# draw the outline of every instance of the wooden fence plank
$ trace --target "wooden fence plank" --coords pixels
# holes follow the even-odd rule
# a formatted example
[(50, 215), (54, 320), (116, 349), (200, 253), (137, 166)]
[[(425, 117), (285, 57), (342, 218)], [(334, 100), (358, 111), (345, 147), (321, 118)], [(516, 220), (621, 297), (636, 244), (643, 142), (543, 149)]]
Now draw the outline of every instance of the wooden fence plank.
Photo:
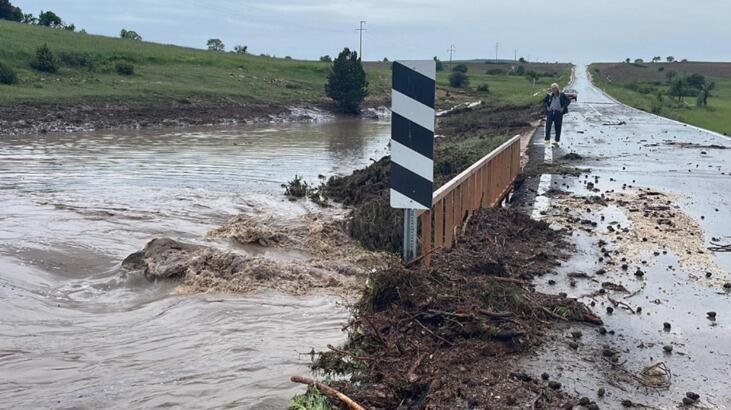
[(444, 212), (443, 214), (444, 201), (440, 199), (434, 206), (434, 248), (443, 246), (444, 242)]
[(445, 219), (445, 229), (444, 233), (445, 235), (445, 249), (451, 249), (453, 243), (454, 235), (454, 191), (451, 191), (445, 198), (445, 205), (444, 209)]

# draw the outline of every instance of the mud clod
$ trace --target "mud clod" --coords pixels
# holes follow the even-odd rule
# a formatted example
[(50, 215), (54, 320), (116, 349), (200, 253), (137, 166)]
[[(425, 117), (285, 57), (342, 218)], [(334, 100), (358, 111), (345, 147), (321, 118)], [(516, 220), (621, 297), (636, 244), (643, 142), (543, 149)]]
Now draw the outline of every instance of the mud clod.
[(560, 382), (554, 381), (550, 381), (549, 380), (548, 385), (551, 389), (557, 390), (561, 389), (562, 385)]

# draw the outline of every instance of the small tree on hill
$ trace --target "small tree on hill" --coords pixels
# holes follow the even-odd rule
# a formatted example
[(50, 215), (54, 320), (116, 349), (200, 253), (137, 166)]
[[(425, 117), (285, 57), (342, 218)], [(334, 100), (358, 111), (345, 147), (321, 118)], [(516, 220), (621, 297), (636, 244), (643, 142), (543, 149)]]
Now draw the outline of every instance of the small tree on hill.
[(688, 86), (696, 89), (701, 90), (705, 84), (706, 82), (705, 78), (704, 76), (700, 74), (694, 73), (687, 77), (687, 80)]
[(466, 73), (459, 71), (455, 71), (450, 75), (449, 80), (450, 86), (457, 88), (461, 88), (469, 86), (469, 78)]
[(319, 59), (320, 62), (325, 62), (330, 63), (332, 62), (332, 58), (328, 55), (323, 55), (325, 56), (321, 56)]
[(207, 42), (207, 46), (209, 51), (223, 52), (225, 50), (225, 46), (222, 40), (215, 38), (213, 39), (209, 39)]
[(368, 83), (364, 69), (356, 52), (345, 48), (338, 56), (333, 63), (325, 87), (326, 95), (335, 101), (339, 106), (342, 111), (355, 114), (359, 113), (360, 105), (368, 93)]
[(234, 48), (234, 52), (237, 54), (247, 54), (248, 50), (248, 46), (244, 45), (236, 45)]
[(678, 78), (673, 80), (668, 91), (671, 96), (675, 98), (680, 102), (682, 101), (687, 89), (687, 81), (683, 78)]
[(705, 82), (702, 87), (698, 96), (697, 105), (705, 107), (708, 105), (708, 98), (712, 96), (710, 92), (715, 89), (716, 83), (712, 81), (708, 82)]
[(468, 72), (468, 68), (466, 64), (461, 63), (453, 67), (452, 71), (455, 72), (467, 73)]
[(138, 41), (142, 41), (142, 37), (136, 32), (132, 30), (130, 30), (122, 29), (120, 33), (120, 38)]
[(676, 59), (672, 56), (668, 56), (667, 58), (666, 56), (666, 61), (670, 63), (674, 62), (675, 60)]
[(28, 14), (23, 14), (23, 19), (22, 17), (21, 23), (26, 24), (37, 24), (37, 18), (31, 13), (26, 13)]
[(0, 19), (4, 20), (8, 20), (12, 21), (21, 22), (23, 18), (22, 10), (18, 7), (12, 5), (9, 0), (0, 0)]
[(644, 63), (644, 60), (642, 58), (638, 58), (634, 60), (635, 65), (636, 64), (640, 64)]
[(518, 62), (522, 63), (526, 63), (526, 59), (524, 57), (520, 57), (518, 61)]
[(52, 73), (56, 72), (58, 68), (58, 64), (57, 60), (55, 56), (48, 47), (47, 44), (45, 44), (36, 50), (36, 55), (35, 59), (31, 62), (31, 66), (36, 69), (40, 71)]
[(58, 28), (63, 26), (63, 23), (60, 17), (50, 10), (45, 12), (41, 11), (38, 18), (38, 25), (54, 28)]
[(626, 58), (625, 61), (625, 63), (629, 64), (631, 61), (631, 59), (630, 58)]

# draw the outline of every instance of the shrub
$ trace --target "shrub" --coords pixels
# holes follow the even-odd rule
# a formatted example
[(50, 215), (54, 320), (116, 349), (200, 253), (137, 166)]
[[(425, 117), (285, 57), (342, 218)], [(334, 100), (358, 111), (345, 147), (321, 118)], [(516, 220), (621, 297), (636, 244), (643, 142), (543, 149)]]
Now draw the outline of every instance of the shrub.
[(688, 76), (687, 81), (688, 85), (693, 88), (700, 90), (702, 88), (706, 81), (704, 76), (700, 74), (695, 73)]
[(502, 69), (498, 68), (492, 68), (494, 69), (487, 70), (486, 74), (491, 75), (504, 75), (505, 73), (506, 72)]
[(515, 71), (515, 74), (521, 76), (525, 74), (525, 68), (523, 65), (519, 65)]
[(468, 68), (466, 64), (459, 64), (455, 66), (454, 66), (452, 70), (454, 72), (458, 72), (466, 74), (468, 72)]
[(120, 75), (133, 75), (134, 73), (134, 66), (132, 63), (125, 61), (119, 61), (115, 63), (115, 68), (116, 72)]
[(362, 102), (368, 93), (368, 82), (361, 61), (356, 52), (345, 48), (338, 56), (333, 63), (325, 87), (326, 94), (338, 104), (341, 110), (351, 113), (358, 113)]
[(637, 91), (642, 94), (653, 94), (657, 92), (657, 89), (653, 86), (649, 84), (642, 84), (638, 86)]
[(53, 73), (57, 72), (58, 68), (58, 63), (56, 57), (48, 47), (47, 44), (45, 44), (36, 50), (36, 55), (35, 59), (31, 62), (31, 66), (35, 69), (44, 72)]
[(1, 62), (0, 63), (0, 84), (12, 85), (17, 83), (17, 75), (15, 71), (9, 66)]
[(659, 72), (662, 72), (666, 69), (665, 68), (664, 66), (660, 66), (658, 69)]
[(450, 86), (456, 88), (460, 88), (465, 87), (469, 85), (469, 80), (468, 76), (464, 73), (459, 71), (455, 71), (450, 75), (449, 80)]
[(97, 58), (91, 54), (83, 53), (59, 52), (59, 58), (60, 62), (67, 66), (75, 68), (86, 68), (90, 71), (94, 71), (97, 65)]
[(479, 92), (488, 93), (490, 92), (488, 84), (482, 84), (478, 86), (476, 90)]

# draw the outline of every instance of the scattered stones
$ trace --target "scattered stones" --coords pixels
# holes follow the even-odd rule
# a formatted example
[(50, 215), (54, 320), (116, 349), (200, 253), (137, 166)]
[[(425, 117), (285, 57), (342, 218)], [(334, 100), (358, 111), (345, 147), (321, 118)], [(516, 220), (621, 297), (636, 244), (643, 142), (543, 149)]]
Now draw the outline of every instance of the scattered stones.
[(612, 314), (614, 310), (614, 308), (610, 306), (609, 305), (606, 309), (606, 310), (608, 314)]
[[(577, 330), (574, 331), (573, 330), (571, 334), (574, 339), (578, 339), (582, 337), (583, 335), (581, 331)], [(715, 312), (714, 315), (715, 317)], [(710, 316), (710, 313), (709, 314)]]
[(598, 331), (600, 335), (605, 335), (607, 333), (607, 329), (603, 326), (599, 328)]
[(671, 324), (668, 322), (664, 322), (663, 325), (664, 330), (669, 331), (671, 328)]
[(715, 320), (716, 316), (716, 312), (712, 311), (708, 311), (710, 312), (707, 312), (707, 317), (711, 320)]
[(673, 346), (671, 345), (664, 345), (663, 348), (664, 352), (670, 354), (668, 353), (672, 353), (673, 349)]
[(686, 395), (687, 398), (689, 398), (694, 401), (698, 401), (700, 397), (700, 395), (694, 392), (687, 392)]
[(579, 345), (577, 342), (572, 341), (568, 343), (568, 344), (571, 349), (576, 350), (578, 349)]
[(625, 399), (624, 401), (623, 399), (621, 403), (623, 407), (631, 407), (633, 406), (633, 402), (631, 400)]
[(561, 389), (562, 385), (560, 382), (554, 381), (549, 381), (548, 385), (551, 389), (556, 390), (557, 390)]
[(541, 378), (544, 380), (548, 380), (550, 377), (551, 376), (547, 373), (545, 372), (541, 374)]
[(599, 388), (597, 392), (598, 397), (604, 397), (606, 392), (604, 388)]

